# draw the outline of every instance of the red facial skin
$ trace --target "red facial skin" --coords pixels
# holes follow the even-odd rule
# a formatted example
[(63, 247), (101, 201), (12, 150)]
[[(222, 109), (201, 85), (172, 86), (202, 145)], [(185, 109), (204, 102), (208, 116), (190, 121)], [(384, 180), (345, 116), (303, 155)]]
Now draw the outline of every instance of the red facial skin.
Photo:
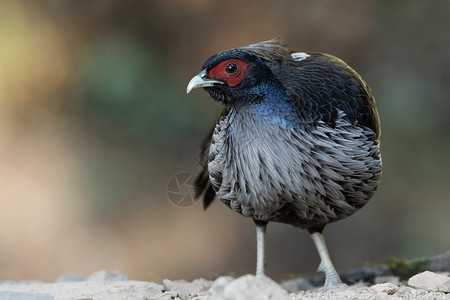
[(214, 79), (220, 80), (227, 83), (229, 87), (233, 87), (237, 85), (242, 81), (247, 69), (248, 65), (245, 61), (238, 59), (230, 59), (221, 62), (214, 67), (209, 71), (209, 78)]

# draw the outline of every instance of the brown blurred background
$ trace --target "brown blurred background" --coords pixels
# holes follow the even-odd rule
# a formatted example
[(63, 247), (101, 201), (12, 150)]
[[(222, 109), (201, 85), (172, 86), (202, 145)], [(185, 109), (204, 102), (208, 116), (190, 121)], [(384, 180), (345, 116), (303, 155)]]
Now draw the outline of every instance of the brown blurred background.
[[(204, 213), (199, 202), (188, 208), (178, 208), (167, 200), (168, 181), (179, 173), (195, 173), (198, 146), (214, 122), (218, 107), (203, 91), (185, 94), (186, 85), (207, 57), (223, 50), (281, 36), (292, 50), (327, 52), (342, 58), (362, 74), (376, 96), (382, 123), (383, 179), (376, 196), (365, 208), (352, 217), (329, 226), (325, 231), (331, 254), (339, 270), (357, 268), (368, 262), (382, 263), (389, 256), (413, 257), (433, 255), (449, 250), (450, 176), (450, 74), (450, 1), (210, 1), (204, 0), (106, 1), (32, 1), (0, 0), (0, 280), (40, 279), (53, 282), (62, 273), (73, 272), (86, 276), (99, 269), (120, 270), (132, 279), (145, 280), (211, 278), (218, 275), (252, 273), (255, 265), (255, 230), (252, 221), (233, 212), (217, 201)], [(278, 280), (294, 274), (314, 274), (320, 260), (308, 235), (286, 225), (270, 224), (267, 237), (268, 275)]]

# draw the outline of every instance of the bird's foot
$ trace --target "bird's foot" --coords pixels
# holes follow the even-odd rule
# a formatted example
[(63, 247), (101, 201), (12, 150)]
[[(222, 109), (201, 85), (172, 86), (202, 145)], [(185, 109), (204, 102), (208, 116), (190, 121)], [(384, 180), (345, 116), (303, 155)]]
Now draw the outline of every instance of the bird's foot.
[(350, 288), (349, 286), (339, 281), (340, 282), (335, 283), (325, 282), (324, 286), (319, 288), (315, 288), (309, 291), (309, 292), (314, 293), (319, 293), (333, 291), (342, 291), (347, 289)]
[(320, 287), (320, 291), (341, 291), (349, 288), (350, 287), (346, 284), (339, 281), (338, 283), (329, 283), (325, 282), (324, 286), (321, 288)]
[(322, 289), (327, 291), (334, 290), (343, 290), (348, 288), (348, 286), (342, 282), (340, 278), (337, 273), (332, 273), (330, 274), (326, 274), (326, 277), (324, 285)]

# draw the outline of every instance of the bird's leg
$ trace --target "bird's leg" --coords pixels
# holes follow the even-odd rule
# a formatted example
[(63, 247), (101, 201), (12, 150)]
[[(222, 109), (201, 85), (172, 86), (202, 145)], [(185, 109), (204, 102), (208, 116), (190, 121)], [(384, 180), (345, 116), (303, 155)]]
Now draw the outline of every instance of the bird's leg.
[(319, 266), (318, 271), (325, 272), (325, 282), (324, 287), (325, 289), (332, 288), (336, 288), (345, 287), (346, 285), (341, 282), (340, 278), (333, 265), (327, 249), (325, 241), (322, 233), (318, 232), (312, 232), (311, 235), (321, 259), (321, 262)]
[(265, 234), (267, 223), (268, 222), (256, 221), (255, 219), (256, 228), (257, 250), (256, 272), (256, 276), (261, 276), (265, 275), (264, 272), (264, 262), (265, 257), (264, 253), (265, 247)]

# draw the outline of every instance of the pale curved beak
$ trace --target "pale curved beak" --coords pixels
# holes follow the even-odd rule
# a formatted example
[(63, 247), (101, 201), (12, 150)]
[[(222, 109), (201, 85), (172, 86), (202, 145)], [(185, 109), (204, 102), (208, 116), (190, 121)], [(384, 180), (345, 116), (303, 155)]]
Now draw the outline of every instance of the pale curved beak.
[(193, 77), (190, 81), (187, 86), (187, 93), (188, 93), (192, 90), (197, 88), (210, 87), (215, 85), (213, 84), (224, 84), (222, 83), (224, 82), (207, 78), (206, 79), (207, 74), (206, 70), (203, 70), (197, 75)]

